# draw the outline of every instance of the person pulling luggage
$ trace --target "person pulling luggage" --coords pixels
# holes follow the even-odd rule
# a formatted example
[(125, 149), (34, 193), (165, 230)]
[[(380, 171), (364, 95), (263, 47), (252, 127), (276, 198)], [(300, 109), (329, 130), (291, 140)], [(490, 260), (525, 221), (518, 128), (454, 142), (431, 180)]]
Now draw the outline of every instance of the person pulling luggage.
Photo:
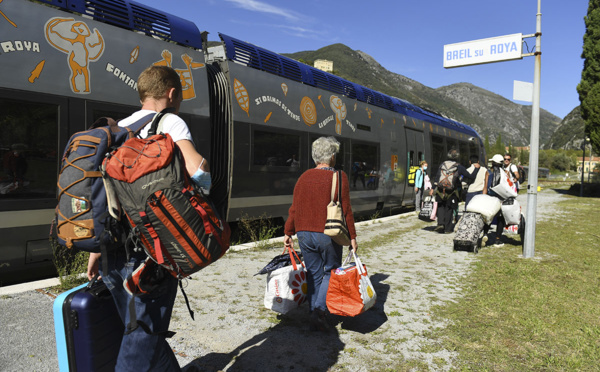
[[(479, 164), (473, 164), (474, 169), (473, 172), (468, 172), (466, 168), (457, 162), (459, 158), (459, 151), (453, 148), (448, 153), (448, 159), (441, 164), (435, 177), (433, 185), (435, 189), (436, 197), (438, 203), (437, 216), (438, 226), (433, 230), (440, 233), (453, 233), (452, 225), (454, 210), (458, 208), (459, 196), (457, 192), (460, 176), (469, 179), (475, 179), (480, 168)], [(434, 191), (432, 188), (429, 195), (433, 195)]]
[[(158, 270), (155, 275), (151, 275), (152, 289), (148, 294), (135, 295), (135, 310), (138, 321), (143, 321), (152, 332), (148, 333), (140, 327), (123, 336), (115, 368), (116, 371), (181, 371), (180, 367), (174, 354), (165, 337), (168, 331), (177, 290), (178, 279), (169, 273)], [(138, 79), (138, 91), (142, 105), (141, 109), (119, 122), (119, 126), (127, 126), (152, 112), (158, 113), (169, 108), (173, 109), (174, 115), (169, 115), (163, 122), (162, 132), (170, 135), (183, 156), (188, 174), (196, 185), (206, 190), (210, 190), (211, 180), (207, 160), (197, 152), (188, 126), (177, 114), (183, 99), (181, 81), (177, 72), (168, 66), (151, 66), (142, 72)], [(132, 296), (124, 286), (124, 280), (139, 268), (143, 269), (142, 265), (148, 256), (144, 251), (134, 251), (127, 255), (125, 247), (107, 253), (107, 257), (101, 257), (101, 253), (90, 253), (87, 274), (90, 280), (99, 274), (100, 268), (100, 260), (107, 260), (108, 272), (101, 272), (102, 279), (109, 289), (115, 302), (122, 321), (126, 326), (131, 318), (129, 304)], [(140, 133), (142, 138), (146, 138), (150, 123)]]

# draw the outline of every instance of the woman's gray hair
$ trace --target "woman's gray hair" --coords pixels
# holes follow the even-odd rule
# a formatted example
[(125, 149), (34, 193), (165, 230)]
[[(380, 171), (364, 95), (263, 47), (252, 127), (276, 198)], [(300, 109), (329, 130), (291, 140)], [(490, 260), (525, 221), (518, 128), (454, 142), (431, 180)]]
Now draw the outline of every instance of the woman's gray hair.
[(459, 158), (459, 151), (454, 148), (452, 148), (448, 153), (447, 155), (449, 160), (458, 160)]
[(317, 164), (329, 164), (332, 156), (339, 152), (340, 144), (334, 137), (321, 137), (313, 142), (312, 147), (312, 157), (316, 165)]

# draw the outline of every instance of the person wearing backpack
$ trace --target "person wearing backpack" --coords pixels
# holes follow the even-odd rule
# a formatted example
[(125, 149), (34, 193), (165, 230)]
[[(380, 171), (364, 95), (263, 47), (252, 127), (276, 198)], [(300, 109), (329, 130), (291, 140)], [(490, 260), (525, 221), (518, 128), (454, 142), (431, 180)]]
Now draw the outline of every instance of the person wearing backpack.
[[(487, 189), (490, 196), (498, 197), (501, 201), (503, 199), (491, 189), (499, 184), (500, 184), (502, 177), (508, 177), (503, 167), (503, 157), (501, 154), (497, 154), (492, 157), (491, 162), (492, 166), (490, 170), (490, 174), (488, 178), (488, 182)], [(496, 221), (496, 235), (490, 245), (493, 246), (500, 247), (504, 245), (501, 240), (504, 229), (506, 225), (505, 220), (502, 214), (502, 210), (500, 210), (494, 218)], [(484, 235), (482, 241), (482, 246), (484, 246), (488, 240), (488, 233), (491, 227), (491, 223), (490, 225), (485, 225), (483, 231)]]
[[(453, 233), (452, 225), (454, 210), (458, 208), (459, 196), (457, 192), (460, 176), (466, 179), (475, 179), (480, 167), (478, 163), (473, 165), (474, 169), (471, 173), (462, 165), (457, 162), (459, 158), (459, 152), (455, 149), (451, 149), (448, 153), (448, 159), (441, 164), (435, 177), (433, 185), (435, 189), (436, 199), (438, 204), (437, 215), (437, 225), (434, 231), (441, 233)], [(429, 195), (433, 195), (434, 191), (432, 188)]]
[[(151, 332), (146, 332), (141, 326), (124, 335), (116, 364), (115, 371), (180, 371), (180, 367), (174, 354), (166, 339), (177, 290), (178, 279), (160, 266), (154, 264), (150, 273), (146, 270), (149, 266), (143, 265), (148, 255), (141, 249), (127, 251), (126, 247), (107, 252), (107, 257), (101, 257), (101, 253), (90, 253), (87, 274), (90, 279), (100, 273), (114, 299), (121, 318), (127, 327), (129, 320), (129, 303), (132, 296), (125, 288), (124, 281), (135, 272), (147, 280), (146, 285), (150, 285), (148, 293), (135, 295), (134, 301), (137, 320), (146, 324)], [(208, 191), (211, 184), (208, 162), (196, 150), (187, 124), (177, 115), (182, 99), (182, 87), (179, 75), (172, 68), (165, 66), (151, 66), (142, 72), (138, 79), (138, 91), (143, 108), (117, 123), (121, 126), (127, 126), (150, 114), (169, 109), (175, 115), (168, 115), (163, 122), (162, 132), (170, 135), (183, 155), (186, 169), (195, 184)], [(100, 272), (100, 260), (107, 260), (108, 272)], [(146, 138), (150, 123), (139, 132), (141, 137)]]
[[(488, 193), (487, 184), (488, 186), (489, 171), (485, 168), (480, 168), (474, 181), (468, 185), (467, 192), (465, 200), (464, 211), (468, 210), (467, 209), (467, 205), (475, 195)], [(471, 166), (466, 171), (473, 172), (475, 168), (475, 164), (479, 164), (479, 155), (471, 155), (470, 160)]]
[(425, 187), (427, 175), (426, 172), (428, 165), (424, 160), (420, 162), (420, 168), (416, 170), (415, 179), (415, 208), (418, 213), (421, 209), (422, 199)]

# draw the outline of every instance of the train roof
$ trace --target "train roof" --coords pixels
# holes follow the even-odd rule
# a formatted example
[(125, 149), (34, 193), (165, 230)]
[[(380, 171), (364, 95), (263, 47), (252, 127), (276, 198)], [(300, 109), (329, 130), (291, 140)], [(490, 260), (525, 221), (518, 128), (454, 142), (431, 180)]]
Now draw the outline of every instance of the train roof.
[[(292, 59), (229, 36), (218, 33), (225, 45), (228, 59), (248, 66), (329, 91), (392, 111), (465, 133), (478, 136), (477, 132), (471, 127), (422, 108), (404, 100), (384, 94), (333, 75)], [(131, 0), (39, 0), (42, 2), (72, 12), (76, 12), (98, 21), (190, 47), (202, 50), (202, 36), (196, 25), (192, 22)]]
[(224, 42), (227, 58), (247, 66), (274, 74), (302, 83), (346, 96), (346, 97), (370, 104), (389, 110), (448, 128), (479, 137), (477, 133), (473, 128), (415, 105), (407, 101), (378, 92), (297, 61), (227, 35), (219, 33), (220, 38)]
[(130, 0), (39, 0), (43, 3), (55, 6), (70, 12), (76, 12), (89, 17), (97, 21), (107, 23), (119, 27), (143, 33), (147, 35), (202, 50), (202, 39), (200, 31), (193, 22), (181, 18)]

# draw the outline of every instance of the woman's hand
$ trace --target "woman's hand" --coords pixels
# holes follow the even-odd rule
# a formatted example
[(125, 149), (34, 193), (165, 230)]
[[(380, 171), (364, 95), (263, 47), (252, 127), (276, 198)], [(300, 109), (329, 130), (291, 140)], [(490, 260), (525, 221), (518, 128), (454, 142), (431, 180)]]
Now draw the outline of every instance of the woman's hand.
[(294, 243), (292, 237), (288, 235), (285, 235), (284, 237), (284, 241), (285, 247), (290, 247), (292, 250), (294, 247)]
[(352, 239), (351, 242), (350, 249), (354, 251), (356, 254), (358, 247), (356, 239)]

